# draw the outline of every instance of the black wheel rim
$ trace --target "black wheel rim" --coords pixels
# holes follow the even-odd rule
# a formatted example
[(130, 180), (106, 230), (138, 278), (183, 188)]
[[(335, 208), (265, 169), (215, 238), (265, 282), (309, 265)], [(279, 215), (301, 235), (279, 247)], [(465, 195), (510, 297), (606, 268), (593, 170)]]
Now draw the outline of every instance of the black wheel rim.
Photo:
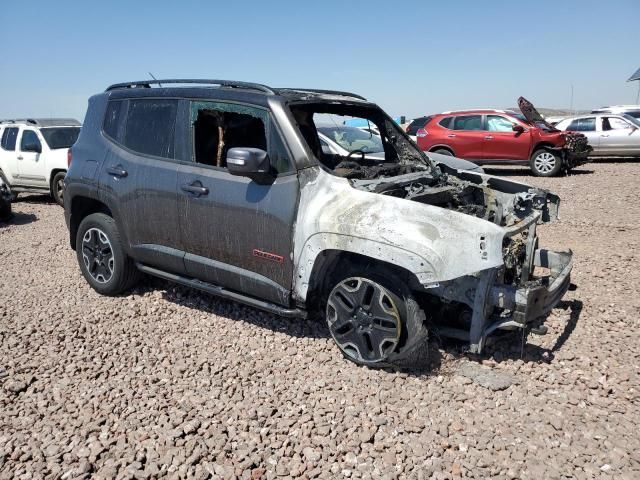
[(396, 348), (400, 337), (401, 325), (400, 317), (397, 306), (387, 290), (380, 285), (366, 278), (352, 277), (342, 281), (333, 289), (329, 297), (327, 307), (327, 321), (332, 335), (339, 347), (348, 357), (364, 363), (375, 363), (385, 360)]
[(83, 235), (82, 250), (82, 254), (84, 265), (89, 275), (98, 283), (106, 283), (112, 278), (114, 271), (114, 258), (112, 246), (108, 238), (104, 232), (97, 228), (91, 228)]

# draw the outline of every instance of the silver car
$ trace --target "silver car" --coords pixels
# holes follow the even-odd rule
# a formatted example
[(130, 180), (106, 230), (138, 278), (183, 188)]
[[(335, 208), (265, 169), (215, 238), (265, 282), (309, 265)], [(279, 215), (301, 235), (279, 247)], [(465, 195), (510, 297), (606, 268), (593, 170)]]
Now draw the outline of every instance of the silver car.
[(602, 114), (592, 114), (569, 118), (559, 122), (556, 126), (559, 130), (579, 132), (585, 135), (593, 148), (592, 157), (616, 156), (640, 156), (640, 121), (631, 116), (623, 114), (600, 113)]

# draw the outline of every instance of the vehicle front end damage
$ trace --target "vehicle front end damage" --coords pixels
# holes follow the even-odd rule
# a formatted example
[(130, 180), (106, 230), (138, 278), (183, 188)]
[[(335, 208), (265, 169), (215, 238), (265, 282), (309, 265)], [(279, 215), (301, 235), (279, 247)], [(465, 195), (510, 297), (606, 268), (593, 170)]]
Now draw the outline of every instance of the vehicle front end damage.
[[(466, 264), (470, 254), (488, 259), (500, 256), (502, 261), (491, 267), (453, 279), (422, 284), (426, 292), (440, 300), (441, 315), (436, 315), (440, 334), (468, 341), (472, 353), (481, 353), (488, 336), (497, 330), (530, 329), (556, 306), (570, 286), (570, 274), (572, 267), (572, 251), (557, 252), (538, 247), (537, 224), (552, 222), (558, 217), (560, 199), (548, 191), (494, 177), (463, 172), (453, 175), (444, 175), (437, 180), (424, 182), (412, 177), (368, 181), (355, 181), (354, 186), (386, 195), (392, 195), (481, 218), (492, 225), (501, 227), (497, 235), (490, 235), (487, 229), (474, 230), (477, 244), (476, 251), (460, 251), (449, 261)], [(468, 225), (468, 233), (474, 232), (473, 225)], [(498, 247), (502, 251), (490, 253)], [(534, 331), (543, 332), (543, 327)]]
[(542, 148), (556, 154), (561, 158), (564, 171), (568, 171), (576, 167), (591, 161), (587, 158), (593, 149), (588, 143), (587, 137), (581, 133), (573, 132), (562, 132), (546, 121), (533, 105), (533, 104), (523, 97), (518, 98), (518, 105), (526, 120), (543, 132), (543, 137), (537, 140), (542, 142)]

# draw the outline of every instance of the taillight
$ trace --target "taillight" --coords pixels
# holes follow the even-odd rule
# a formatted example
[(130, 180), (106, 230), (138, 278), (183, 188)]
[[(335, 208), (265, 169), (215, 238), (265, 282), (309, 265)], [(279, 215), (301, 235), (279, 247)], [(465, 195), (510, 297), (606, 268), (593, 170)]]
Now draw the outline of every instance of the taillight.
[(67, 160), (68, 166), (69, 168), (72, 161), (72, 150), (73, 149), (69, 148), (67, 154)]
[(428, 132), (423, 128), (422, 128), (418, 130), (416, 134), (417, 137), (421, 137), (422, 138), (427, 136), (428, 134)]

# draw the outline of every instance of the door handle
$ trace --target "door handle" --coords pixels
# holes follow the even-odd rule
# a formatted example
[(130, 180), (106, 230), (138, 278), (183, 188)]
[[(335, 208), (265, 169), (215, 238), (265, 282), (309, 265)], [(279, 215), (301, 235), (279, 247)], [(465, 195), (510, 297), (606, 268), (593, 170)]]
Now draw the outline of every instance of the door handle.
[(448, 134), (447, 136), (450, 138), (456, 137), (456, 134)]
[(121, 165), (116, 165), (118, 166), (109, 167), (106, 169), (107, 173), (116, 177), (120, 177), (123, 178), (127, 176), (128, 172), (127, 171), (123, 169)]
[(19, 160), (23, 160), (24, 157), (22, 155), (18, 155), (20, 156), (17, 156), (18, 161)]
[(494, 138), (493, 136), (490, 135), (483, 137), (488, 140), (490, 140)]
[(611, 135), (607, 134), (602, 134), (601, 137), (608, 137)]
[(209, 194), (209, 189), (203, 186), (200, 181), (196, 181), (189, 184), (185, 184), (181, 185), (181, 189), (186, 192), (193, 194), (196, 196), (207, 195)]

